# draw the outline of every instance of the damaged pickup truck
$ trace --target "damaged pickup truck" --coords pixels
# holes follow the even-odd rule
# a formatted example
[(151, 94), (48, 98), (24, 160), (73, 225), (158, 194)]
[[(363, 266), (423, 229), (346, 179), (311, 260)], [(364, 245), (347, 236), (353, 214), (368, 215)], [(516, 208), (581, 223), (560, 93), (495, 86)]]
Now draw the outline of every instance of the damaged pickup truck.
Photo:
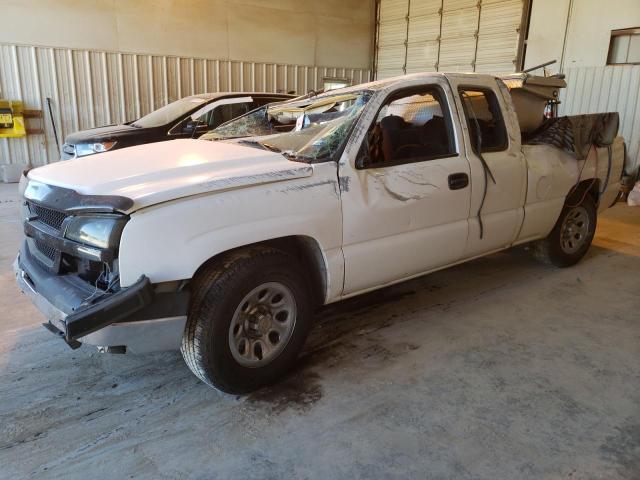
[[(46, 327), (73, 348), (85, 344), (97, 346), (104, 352), (142, 352), (180, 348), (190, 369), (204, 382), (227, 392), (245, 393), (274, 381), (294, 364), (312, 324), (313, 308), (528, 242), (536, 256), (558, 267), (573, 265), (585, 255), (595, 232), (597, 215), (615, 201), (624, 164), (624, 142), (617, 134), (617, 114), (542, 119), (546, 98), (553, 99), (564, 82), (557, 77), (537, 82), (526, 75), (505, 78), (476, 74), (417, 74), (341, 89), (259, 109), (219, 127), (208, 138), (148, 144), (30, 170), (21, 183), (25, 239), (14, 266), (19, 285), (47, 315)], [(539, 100), (527, 103), (528, 94)]]

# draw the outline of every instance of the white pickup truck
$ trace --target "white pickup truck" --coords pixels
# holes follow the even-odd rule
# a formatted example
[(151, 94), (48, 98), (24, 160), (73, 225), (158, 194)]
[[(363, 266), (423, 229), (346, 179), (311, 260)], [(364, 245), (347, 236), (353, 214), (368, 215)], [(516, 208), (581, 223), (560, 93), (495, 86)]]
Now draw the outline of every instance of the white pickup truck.
[(617, 134), (617, 114), (611, 114), (587, 124), (560, 117), (523, 136), (508, 84), (514, 80), (479, 74), (417, 74), (345, 88), (259, 109), (220, 127), (206, 138), (149, 144), (30, 170), (21, 183), (25, 239), (14, 266), (18, 283), (48, 317), (45, 326), (76, 349), (81, 343), (98, 346), (103, 352), (141, 352), (180, 348), (189, 367), (202, 381), (227, 392), (246, 392), (277, 380), (297, 359), (312, 324), (314, 308), (528, 242), (537, 256), (559, 267), (572, 265), (586, 253), (595, 232), (597, 214), (615, 202), (624, 163), (624, 142)]

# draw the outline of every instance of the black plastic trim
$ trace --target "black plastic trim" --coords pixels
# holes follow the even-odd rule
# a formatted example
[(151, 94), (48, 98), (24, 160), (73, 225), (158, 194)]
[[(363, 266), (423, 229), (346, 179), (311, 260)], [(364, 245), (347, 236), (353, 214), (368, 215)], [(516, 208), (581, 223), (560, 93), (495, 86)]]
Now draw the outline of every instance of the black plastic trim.
[(190, 297), (190, 292), (184, 289), (183, 291), (155, 293), (153, 300), (150, 304), (132, 314), (126, 318), (126, 322), (131, 322), (149, 320), (172, 317), (182, 316), (187, 314)]
[(465, 188), (469, 185), (469, 176), (463, 172), (456, 173), (448, 175), (448, 183), (449, 189), (453, 190), (457, 190)]
[(58, 336), (66, 342), (70, 347), (70, 348), (74, 350), (78, 348), (82, 345), (80, 341), (74, 340), (67, 340), (64, 333), (58, 329), (51, 323), (44, 323), (41, 325), (55, 335)]
[(49, 208), (70, 213), (110, 213), (118, 211), (125, 211), (130, 210), (134, 203), (132, 199), (123, 196), (109, 195), (83, 195), (71, 189), (45, 184), (35, 180), (29, 180), (28, 184), (25, 190), (24, 195), (25, 199), (29, 201), (43, 206)]
[(153, 301), (155, 293), (149, 278), (143, 275), (136, 283), (113, 294), (109, 294), (102, 300), (92, 305), (80, 309), (65, 318), (66, 328), (65, 337), (67, 341), (76, 339), (124, 319), (147, 306)]

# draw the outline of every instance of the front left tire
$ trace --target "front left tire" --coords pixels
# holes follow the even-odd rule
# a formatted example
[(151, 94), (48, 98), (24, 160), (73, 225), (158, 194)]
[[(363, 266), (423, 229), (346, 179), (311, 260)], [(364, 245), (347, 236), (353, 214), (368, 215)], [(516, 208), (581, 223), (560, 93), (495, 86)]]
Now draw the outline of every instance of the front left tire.
[(208, 266), (198, 273), (192, 284), (192, 298), (181, 350), (187, 364), (194, 374), (207, 384), (228, 393), (243, 394), (272, 383), (292, 368), (303, 347), (312, 323), (312, 305), (310, 288), (307, 279), (295, 257), (286, 252), (269, 247), (256, 247), (231, 254)]

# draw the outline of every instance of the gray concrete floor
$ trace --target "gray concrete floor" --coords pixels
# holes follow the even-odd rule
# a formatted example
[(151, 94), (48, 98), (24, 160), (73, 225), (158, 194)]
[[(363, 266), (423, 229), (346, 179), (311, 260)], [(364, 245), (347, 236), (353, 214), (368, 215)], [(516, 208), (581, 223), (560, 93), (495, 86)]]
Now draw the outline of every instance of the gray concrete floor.
[(42, 318), (15, 286), (9, 269), (20, 239), (15, 186), (0, 185), (0, 477), (5, 478), (308, 478), (569, 479), (640, 479), (640, 209), (618, 205), (601, 217), (594, 246), (581, 264), (565, 270), (540, 266), (521, 250), (501, 253), (331, 307), (322, 312), (298, 369), (280, 384), (244, 398), (217, 393), (194, 379), (177, 352), (144, 356), (103, 356), (87, 347), (72, 351), (40, 326)]

